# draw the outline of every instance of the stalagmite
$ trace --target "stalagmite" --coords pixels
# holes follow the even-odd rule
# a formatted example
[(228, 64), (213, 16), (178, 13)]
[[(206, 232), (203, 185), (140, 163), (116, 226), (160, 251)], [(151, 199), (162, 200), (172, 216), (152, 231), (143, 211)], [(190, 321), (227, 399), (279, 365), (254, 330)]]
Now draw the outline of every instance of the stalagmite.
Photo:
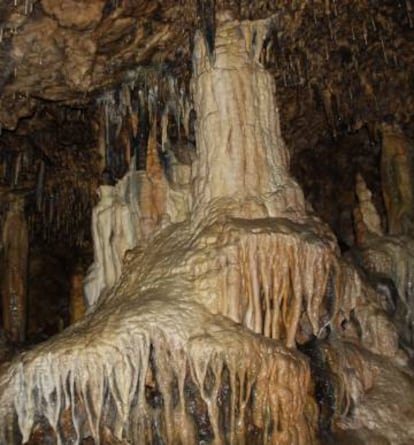
[(25, 338), (26, 328), (27, 306), (27, 275), (29, 244), (28, 243), (28, 229), (24, 209), (24, 196), (15, 195), (10, 198), (10, 206), (3, 227), (2, 239), (4, 252), (4, 269), (1, 286), (1, 290), (3, 305), (3, 317), (4, 327), (14, 342), (23, 342)]
[[(304, 211), (303, 196), (298, 186), (288, 174), (289, 155), (281, 136), (277, 106), (274, 99), (275, 87), (273, 77), (264, 70), (258, 62), (256, 51), (261, 48), (268, 24), (264, 21), (242, 24), (240, 30), (231, 25), (222, 24), (221, 32), (216, 35), (216, 49), (214, 70), (206, 56), (207, 50), (201, 34), (196, 35), (194, 62), (194, 71), (197, 81), (193, 83), (193, 93), (198, 99), (195, 110), (197, 115), (198, 123), (196, 132), (198, 157), (193, 166), (194, 196), (194, 203), (200, 208), (219, 199), (232, 198), (240, 207), (233, 216), (252, 216), (251, 211), (257, 216), (275, 216), (290, 212), (299, 213)], [(244, 35), (244, 40), (237, 37), (241, 29)]]
[(364, 244), (364, 243), (370, 235), (382, 236), (383, 232), (379, 215), (372, 201), (372, 194), (368, 188), (363, 178), (360, 174), (357, 174), (356, 181), (356, 192), (358, 199), (358, 207), (354, 213), (354, 218), (358, 221), (355, 225), (356, 236), (358, 244)]
[(95, 252), (95, 258), (85, 281), (85, 292), (87, 301), (89, 306), (96, 304), (101, 293), (105, 290), (109, 291), (121, 275), (121, 266), (124, 254), (128, 250), (136, 246), (135, 232), (130, 209), (120, 198), (116, 193), (115, 187), (110, 185), (101, 185), (98, 192), (100, 199), (98, 205), (94, 208), (92, 218), (92, 228)]
[(394, 235), (405, 234), (413, 235), (413, 231), (412, 222), (414, 218), (414, 202), (413, 171), (414, 167), (413, 160), (413, 152), (414, 148), (411, 142), (404, 135), (401, 130), (395, 125), (383, 123), (381, 128), (382, 132), (381, 175), (384, 201), (387, 212), (388, 222), (388, 232)]
[(412, 155), (412, 144), (395, 125), (383, 123), (382, 129), (381, 175), (383, 196), (388, 219), (388, 235), (384, 236), (380, 229), (378, 214), (372, 221), (374, 225), (368, 223), (368, 219), (372, 219), (374, 209), (370, 202), (371, 198), (365, 186), (360, 182), (360, 192), (358, 193), (362, 218), (364, 222), (365, 230), (370, 232), (369, 236), (365, 236), (355, 254), (360, 265), (375, 283), (385, 299), (384, 305), (397, 328), (401, 342), (412, 357), (414, 349), (414, 290), (412, 285), (414, 278), (412, 271), (414, 266), (414, 245), (412, 227), (413, 200), (412, 179), (413, 162)]

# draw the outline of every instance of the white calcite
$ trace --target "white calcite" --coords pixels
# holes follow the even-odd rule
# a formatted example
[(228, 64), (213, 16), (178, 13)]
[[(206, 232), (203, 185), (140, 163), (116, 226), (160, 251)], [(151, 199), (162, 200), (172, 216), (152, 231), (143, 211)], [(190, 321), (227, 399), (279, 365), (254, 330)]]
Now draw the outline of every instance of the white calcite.
[(95, 257), (92, 265), (85, 280), (84, 289), (88, 305), (93, 306), (98, 301), (99, 297), (104, 290), (110, 290), (121, 275), (123, 257), (126, 251), (136, 246), (136, 238), (134, 226), (134, 219), (130, 208), (117, 192), (115, 186), (105, 185), (101, 185), (98, 190), (99, 198), (99, 202), (93, 210), (92, 219), (92, 231)]

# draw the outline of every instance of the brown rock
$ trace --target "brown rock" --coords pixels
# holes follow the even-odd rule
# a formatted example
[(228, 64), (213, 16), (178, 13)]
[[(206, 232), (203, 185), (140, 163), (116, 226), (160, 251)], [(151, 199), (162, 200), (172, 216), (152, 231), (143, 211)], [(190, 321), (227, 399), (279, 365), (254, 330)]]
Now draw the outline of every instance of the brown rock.
[(42, 0), (41, 4), (45, 12), (49, 15), (53, 17), (58, 21), (60, 26), (81, 30), (92, 29), (97, 26), (102, 17), (105, 0), (95, 0), (91, 1), (85, 0)]

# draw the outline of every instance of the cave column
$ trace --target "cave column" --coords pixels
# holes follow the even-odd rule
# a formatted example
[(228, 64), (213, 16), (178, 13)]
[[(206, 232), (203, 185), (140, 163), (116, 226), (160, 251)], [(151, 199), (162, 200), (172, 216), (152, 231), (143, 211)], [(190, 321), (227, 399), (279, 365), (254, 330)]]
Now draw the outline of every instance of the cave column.
[(28, 262), (29, 244), (28, 227), (24, 210), (24, 196), (12, 196), (10, 206), (5, 221), (2, 234), (4, 253), (4, 270), (1, 287), (3, 304), (3, 319), (4, 327), (10, 336), (13, 342), (22, 342), (25, 340), (26, 328), (27, 304), (27, 282)]
[(412, 235), (414, 232), (413, 222), (414, 216), (414, 146), (410, 140), (406, 137), (399, 126), (395, 124), (382, 123), (381, 127), (382, 137), (381, 170), (381, 176), (383, 196), (388, 218), (388, 232), (393, 235)]
[(196, 133), (198, 158), (193, 164), (193, 206), (202, 207), (219, 199), (230, 199), (240, 205), (235, 216), (276, 216), (290, 208), (302, 213), (304, 205), (302, 193), (297, 185), (288, 175), (289, 154), (281, 135), (278, 111), (275, 99), (275, 81), (260, 63), (259, 59), (270, 22), (266, 20), (251, 22), (232, 21), (224, 14), (217, 18), (218, 25), (216, 34), (214, 55), (210, 57), (205, 39), (200, 33), (196, 34), (193, 61), (193, 76), (192, 87), (197, 118)]

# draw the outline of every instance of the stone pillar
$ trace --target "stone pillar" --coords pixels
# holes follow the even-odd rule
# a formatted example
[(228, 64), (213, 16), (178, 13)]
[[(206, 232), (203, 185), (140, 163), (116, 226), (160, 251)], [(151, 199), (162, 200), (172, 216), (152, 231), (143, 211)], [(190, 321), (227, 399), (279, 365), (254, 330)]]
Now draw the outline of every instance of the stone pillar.
[(93, 209), (92, 220), (92, 230), (95, 256), (94, 262), (88, 272), (84, 285), (85, 294), (88, 306), (94, 305), (97, 301), (102, 291), (111, 289), (121, 274), (123, 256), (127, 250), (132, 248), (136, 245), (135, 232), (133, 225), (133, 219), (130, 210), (117, 194), (114, 186), (106, 185), (101, 185), (98, 192), (100, 196), (100, 200), (97, 206)]
[(304, 211), (303, 193), (289, 175), (289, 154), (281, 135), (278, 109), (275, 99), (275, 83), (271, 74), (266, 71), (259, 61), (263, 41), (266, 36), (269, 22), (264, 20), (252, 22), (227, 21), (218, 19), (214, 58), (208, 57), (205, 39), (201, 34), (196, 35), (193, 61), (194, 71), (192, 88), (197, 116), (196, 133), (198, 158), (193, 164), (193, 202), (197, 208), (218, 199), (234, 199), (241, 207), (234, 212), (240, 216), (279, 216), (287, 210)]
[(10, 205), (3, 228), (4, 270), (2, 281), (3, 319), (5, 329), (10, 336), (13, 342), (22, 342), (25, 340), (26, 328), (27, 304), (27, 283), (28, 261), (29, 245), (28, 228), (24, 208), (24, 197), (20, 196), (13, 196), (11, 200)]

